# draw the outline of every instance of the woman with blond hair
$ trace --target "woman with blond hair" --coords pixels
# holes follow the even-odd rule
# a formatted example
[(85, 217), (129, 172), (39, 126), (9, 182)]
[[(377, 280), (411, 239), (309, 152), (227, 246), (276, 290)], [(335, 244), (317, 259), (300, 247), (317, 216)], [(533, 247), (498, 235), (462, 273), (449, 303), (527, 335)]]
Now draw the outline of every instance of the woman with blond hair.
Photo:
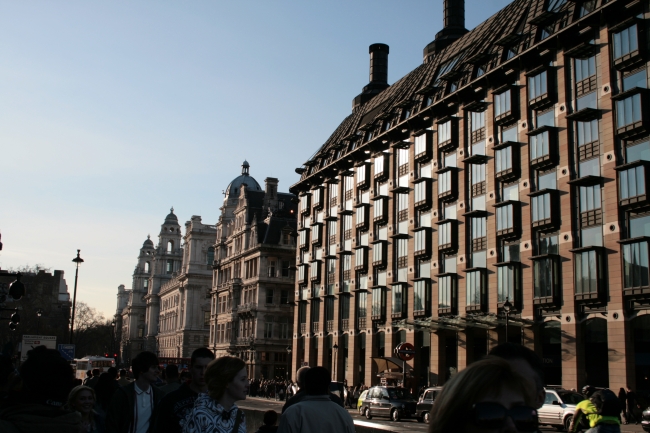
[(90, 387), (84, 385), (80, 385), (75, 387), (70, 391), (65, 408), (79, 412), (81, 415), (81, 433), (99, 433), (103, 432), (103, 425), (98, 414), (94, 411), (94, 407), (96, 400), (95, 391)]
[(529, 382), (512, 369), (508, 361), (495, 357), (488, 357), (472, 364), (449, 380), (435, 401), (431, 412), (430, 433), (512, 433), (535, 432), (538, 428), (538, 419), (535, 407), (535, 390), (528, 387)]
[(199, 394), (193, 407), (181, 423), (182, 433), (246, 433), (246, 426), (244, 414), (236, 405), (236, 401), (245, 399), (249, 389), (249, 382), (244, 361), (235, 357), (225, 356), (211, 361), (206, 370), (204, 376), (208, 390), (208, 394)]

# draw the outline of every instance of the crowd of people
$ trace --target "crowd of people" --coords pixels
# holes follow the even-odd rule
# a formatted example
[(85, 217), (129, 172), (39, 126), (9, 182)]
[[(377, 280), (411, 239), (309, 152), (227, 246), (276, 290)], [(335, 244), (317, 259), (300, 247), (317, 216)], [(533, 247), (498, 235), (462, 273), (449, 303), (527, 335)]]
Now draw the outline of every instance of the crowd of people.
[[(176, 365), (169, 365), (161, 372), (157, 355), (143, 351), (133, 359), (130, 372), (113, 368), (103, 373), (91, 371), (84, 383), (74, 378), (73, 369), (56, 351), (41, 346), (29, 351), (27, 359), (17, 371), (7, 357), (0, 356), (0, 431), (4, 433), (159, 433), (247, 433), (246, 415), (235, 403), (250, 396), (285, 400), (281, 415), (272, 410), (266, 412), (257, 433), (355, 432), (354, 422), (345, 407), (354, 407), (365, 385), (344, 386), (342, 398), (330, 392), (331, 377), (325, 367), (301, 367), (296, 374), (296, 383), (279, 379), (248, 380), (245, 362), (239, 358), (227, 356), (216, 358), (208, 348), (197, 349), (191, 356), (189, 371), (180, 373)], [(454, 376), (444, 385), (432, 408), (429, 433), (534, 432), (538, 430), (538, 409), (544, 404), (545, 396), (543, 369), (540, 358), (532, 351), (522, 346), (508, 343), (495, 347), (486, 358), (472, 364)], [(619, 433), (621, 422), (638, 422), (633, 411), (640, 408), (631, 389), (621, 388), (618, 395), (610, 390), (587, 386), (582, 389), (585, 399), (577, 405), (570, 431), (585, 430), (589, 433)]]

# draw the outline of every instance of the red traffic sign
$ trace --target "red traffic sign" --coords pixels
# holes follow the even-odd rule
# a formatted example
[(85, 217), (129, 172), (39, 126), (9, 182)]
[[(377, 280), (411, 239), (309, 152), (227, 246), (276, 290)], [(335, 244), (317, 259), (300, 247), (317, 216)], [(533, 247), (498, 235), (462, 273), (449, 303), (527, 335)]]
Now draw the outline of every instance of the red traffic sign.
[(413, 359), (416, 353), (415, 348), (412, 344), (408, 343), (402, 343), (397, 346), (395, 350), (399, 358), (404, 361), (408, 361)]

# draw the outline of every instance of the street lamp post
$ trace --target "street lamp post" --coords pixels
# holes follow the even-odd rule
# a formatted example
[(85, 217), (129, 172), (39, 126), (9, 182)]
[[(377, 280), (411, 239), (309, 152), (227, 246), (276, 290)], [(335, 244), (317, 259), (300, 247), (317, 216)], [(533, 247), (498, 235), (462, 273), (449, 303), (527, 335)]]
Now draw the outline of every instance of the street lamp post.
[(41, 333), (40, 332), (40, 322), (42, 314), (43, 314), (43, 310), (40, 308), (36, 311), (37, 317), (37, 334)]
[(333, 356), (333, 375), (334, 381), (337, 381), (337, 360), (338, 344), (336, 343), (334, 343), (333, 347), (334, 351)]
[(292, 350), (291, 346), (287, 346), (286, 350), (288, 354), (287, 363), (287, 380), (289, 380), (291, 376), (290, 377), (291, 363), (291, 354)]
[(73, 342), (74, 323), (76, 303), (76, 298), (78, 279), (78, 273), (79, 265), (85, 261), (80, 257), (80, 251), (78, 248), (77, 252), (77, 256), (72, 260), (76, 265), (75, 282), (74, 286), (73, 299), (73, 305), (71, 318), (70, 333), (70, 344), (74, 343)]
[(507, 344), (508, 340), (508, 331), (509, 315), (512, 311), (513, 309), (513, 305), (512, 305), (507, 297), (505, 302), (502, 307), (506, 318), (505, 326), (506, 342)]
[[(115, 354), (115, 335), (116, 323), (114, 319), (111, 323), (112, 329), (111, 348), (111, 353), (114, 354)], [(117, 364), (117, 359), (116, 362)]]
[(251, 375), (251, 379), (254, 379), (254, 360), (256, 351), (254, 342), (255, 340), (253, 336), (251, 336), (250, 339), (250, 344), (249, 348), (250, 352), (251, 364), (250, 370), (251, 372), (250, 377)]

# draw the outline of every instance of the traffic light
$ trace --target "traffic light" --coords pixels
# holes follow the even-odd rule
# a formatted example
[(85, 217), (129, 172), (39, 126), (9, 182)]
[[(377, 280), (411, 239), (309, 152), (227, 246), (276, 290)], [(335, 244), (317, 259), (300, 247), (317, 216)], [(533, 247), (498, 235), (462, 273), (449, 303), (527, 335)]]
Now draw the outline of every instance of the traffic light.
[(108, 358), (108, 353), (105, 352), (104, 357), (107, 358)]
[(118, 355), (119, 354), (115, 353), (113, 354), (113, 358), (117, 359)]
[(16, 330), (17, 326), (20, 321), (20, 315), (16, 312), (10, 316), (10, 320), (9, 327), (12, 331)]

